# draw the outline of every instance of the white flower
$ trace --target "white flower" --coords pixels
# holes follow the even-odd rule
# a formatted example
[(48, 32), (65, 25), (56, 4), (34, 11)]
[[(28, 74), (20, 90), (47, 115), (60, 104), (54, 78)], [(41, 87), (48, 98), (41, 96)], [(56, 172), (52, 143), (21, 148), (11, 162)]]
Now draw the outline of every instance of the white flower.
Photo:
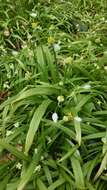
[(7, 137), (14, 133), (13, 131), (9, 130), (7, 130), (6, 135)]
[(86, 90), (91, 89), (91, 85), (90, 84), (86, 84), (81, 87)]
[(30, 16), (34, 18), (38, 17), (37, 16), (37, 13), (32, 12), (31, 14), (30, 12)]
[(78, 122), (81, 122), (82, 120), (83, 119), (77, 116), (73, 118), (75, 119), (74, 120)]
[(14, 50), (13, 49), (12, 54), (13, 56), (17, 56), (18, 54), (18, 52)]
[(18, 128), (19, 126), (19, 122), (16, 122), (14, 125), (14, 127)]
[(53, 113), (52, 116), (52, 120), (56, 123), (58, 120), (58, 114), (57, 113)]
[(61, 49), (59, 44), (54, 44), (53, 46), (55, 51), (57, 52), (61, 50), (59, 49)]
[(22, 168), (22, 164), (21, 163), (17, 163), (16, 168), (20, 170)]

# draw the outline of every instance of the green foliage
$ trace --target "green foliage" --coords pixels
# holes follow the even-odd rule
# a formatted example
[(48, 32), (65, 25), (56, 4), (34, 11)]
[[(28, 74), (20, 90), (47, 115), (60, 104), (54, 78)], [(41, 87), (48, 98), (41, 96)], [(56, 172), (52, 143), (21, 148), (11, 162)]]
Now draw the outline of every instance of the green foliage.
[(0, 0), (0, 84), (0, 190), (68, 190), (107, 190), (107, 91), (107, 13), (107, 4), (106, 0), (66, 0), (53, 1), (49, 0), (22, 0), (13, 1), (9, 0)]

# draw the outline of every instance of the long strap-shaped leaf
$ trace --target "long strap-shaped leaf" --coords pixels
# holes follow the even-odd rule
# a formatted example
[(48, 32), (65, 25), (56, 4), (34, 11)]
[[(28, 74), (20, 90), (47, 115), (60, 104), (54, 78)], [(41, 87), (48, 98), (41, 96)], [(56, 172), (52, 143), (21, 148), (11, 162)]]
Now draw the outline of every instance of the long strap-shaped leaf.
[(80, 147), (81, 144), (81, 126), (80, 121), (79, 121), (75, 119), (74, 118), (74, 123), (76, 134), (76, 140), (78, 143)]
[(44, 95), (50, 95), (57, 94), (57, 96), (60, 92), (60, 89), (55, 88), (51, 86), (52, 87), (37, 86), (39, 87), (33, 88), (32, 88), (23, 92), (19, 94), (18, 98), (16, 98), (13, 102), (13, 103), (17, 103), (16, 102), (29, 97), (31, 96)]
[(36, 110), (31, 121), (29, 129), (27, 134), (25, 146), (25, 153), (27, 154), (32, 144), (35, 134), (38, 129), (40, 122), (47, 108), (51, 102), (49, 99), (48, 100), (44, 100), (42, 103)]
[(58, 83), (58, 71), (55, 63), (54, 62), (53, 56), (52, 56), (50, 51), (48, 47), (47, 46), (43, 46), (43, 47), (45, 54), (46, 60), (49, 68), (50, 74), (51, 72), (52, 81), (56, 83), (57, 81)]
[(88, 96), (84, 96), (80, 102), (79, 102), (75, 108), (76, 112), (78, 113), (81, 109), (81, 107), (85, 105), (89, 100), (90, 99), (93, 97), (90, 95), (86, 95)]
[(41, 156), (42, 152), (42, 147), (40, 147), (42, 146), (38, 147), (38, 153), (33, 155), (32, 161), (31, 162), (29, 166), (22, 176), (22, 177), (19, 184), (17, 188), (17, 190), (23, 190), (24, 188), (31, 178), (35, 170), (36, 166), (37, 166)]
[(12, 154), (18, 158), (26, 161), (30, 161), (29, 160), (28, 156), (27, 156), (22, 152), (18, 150), (16, 150), (18, 149), (14, 147), (8, 143), (4, 142), (6, 141), (2, 139), (0, 139), (0, 144), (3, 148), (8, 150), (8, 151), (12, 153), (10, 154)]
[(44, 183), (40, 180), (42, 179), (37, 179), (37, 185), (39, 189), (40, 190), (48, 190)]
[(80, 189), (85, 189), (84, 178), (83, 173), (80, 162), (75, 156), (72, 156), (71, 158), (71, 162), (72, 166), (75, 179), (75, 181), (77, 189), (82, 188)]
[(40, 77), (42, 81), (48, 82), (48, 71), (46, 62), (44, 50), (42, 46), (38, 46), (36, 50), (36, 53), (38, 65), (38, 70), (40, 73), (41, 74)]
[(99, 169), (94, 178), (94, 181), (97, 180), (97, 179), (102, 173), (106, 167), (107, 163), (107, 152), (106, 152), (103, 158)]

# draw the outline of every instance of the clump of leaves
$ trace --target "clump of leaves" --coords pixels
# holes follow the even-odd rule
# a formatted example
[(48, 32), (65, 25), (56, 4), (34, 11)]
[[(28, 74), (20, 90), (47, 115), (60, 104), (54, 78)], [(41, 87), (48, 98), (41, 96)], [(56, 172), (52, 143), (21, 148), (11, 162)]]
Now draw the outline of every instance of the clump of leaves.
[[(58, 1), (60, 2), (42, 1), (17, 1), (14, 3), (6, 0), (1, 3), (1, 9), (2, 21), (0, 21), (1, 33), (1, 44), (0, 48), (1, 52), (0, 62), (0, 186), (1, 190), (24, 190), (22, 189), (52, 190), (56, 189), (61, 190), (79, 189), (98, 190), (106, 190), (107, 188), (107, 131), (106, 127), (107, 123), (106, 119), (107, 111), (107, 90), (106, 41), (104, 40), (106, 37), (106, 26), (105, 1), (76, 1)], [(99, 7), (102, 9), (99, 15)]]

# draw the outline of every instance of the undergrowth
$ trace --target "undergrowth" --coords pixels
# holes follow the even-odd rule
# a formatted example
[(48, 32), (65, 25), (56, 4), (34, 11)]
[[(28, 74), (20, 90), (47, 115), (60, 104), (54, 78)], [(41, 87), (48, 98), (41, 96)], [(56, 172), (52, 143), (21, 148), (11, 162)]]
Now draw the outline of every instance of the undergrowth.
[(106, 0), (84, 0), (66, 1), (62, 0), (58, 1), (40, 0), (38, 1), (34, 0), (24, 1), (18, 0), (14, 1), (8, 0), (1, 0), (0, 3), (0, 94), (0, 190), (81, 190), (107, 190), (107, 94), (107, 5)]

